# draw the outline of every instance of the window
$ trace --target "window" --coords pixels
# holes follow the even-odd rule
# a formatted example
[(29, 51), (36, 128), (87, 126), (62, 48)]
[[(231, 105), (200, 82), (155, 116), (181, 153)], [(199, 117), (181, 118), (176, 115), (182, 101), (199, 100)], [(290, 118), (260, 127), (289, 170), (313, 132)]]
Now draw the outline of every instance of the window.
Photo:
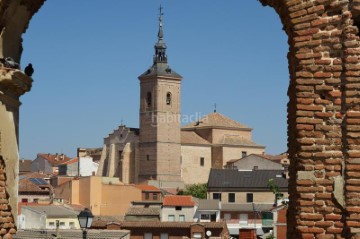
[(118, 151), (118, 159), (121, 160), (122, 160), (122, 155), (123, 151)]
[(213, 199), (217, 199), (217, 200), (221, 201), (221, 193), (213, 193)]
[(246, 151), (242, 151), (242, 158), (246, 157), (247, 156), (247, 152)]
[(210, 215), (208, 214), (201, 214), (201, 218), (200, 216), (201, 220), (210, 220)]
[(146, 103), (147, 107), (150, 107), (152, 104), (152, 97), (151, 92), (148, 92), (146, 98)]
[(144, 239), (152, 239), (152, 233), (144, 233)]
[(181, 206), (177, 206), (176, 205), (175, 210), (180, 211), (182, 210), (182, 207)]
[(157, 193), (153, 193), (153, 200), (157, 200), (158, 198), (158, 197)]
[(62, 229), (66, 228), (65, 227), (65, 222), (60, 222), (59, 224), (59, 228)]
[(253, 202), (253, 194), (252, 193), (248, 193), (247, 192), (246, 197), (248, 203)]
[(179, 220), (180, 222), (184, 222), (185, 220), (185, 215), (179, 215)]
[(160, 238), (161, 239), (168, 239), (168, 233), (161, 233)]
[(202, 238), (202, 233), (201, 233), (195, 232), (197, 233), (193, 233), (193, 238)]
[(228, 202), (230, 203), (234, 203), (235, 201), (235, 193), (229, 193), (228, 196)]
[(168, 221), (173, 221), (171, 222), (175, 221), (175, 215), (168, 215)]
[(23, 202), (27, 203), (28, 201), (28, 199), (26, 198), (22, 198), (21, 202)]
[(38, 203), (39, 199), (38, 198), (34, 198), (33, 201), (34, 203)]
[(229, 213), (225, 213), (224, 216), (224, 220), (231, 220), (231, 214)]
[(253, 169), (254, 170), (258, 170), (258, 166), (254, 166)]
[(200, 160), (200, 166), (204, 166), (204, 157), (201, 157)]
[(55, 223), (53, 222), (49, 222), (48, 224), (49, 228), (55, 228)]
[(171, 94), (169, 91), (166, 95), (166, 105), (171, 105)]
[(73, 222), (69, 222), (69, 226), (71, 229), (75, 228), (75, 223)]
[(149, 200), (150, 196), (149, 197), (149, 193), (145, 193), (145, 199), (148, 200)]
[(240, 214), (239, 217), (239, 223), (243, 225), (246, 224), (248, 224), (248, 214)]
[(147, 162), (148, 161), (150, 160), (150, 156), (148, 155), (146, 155)]

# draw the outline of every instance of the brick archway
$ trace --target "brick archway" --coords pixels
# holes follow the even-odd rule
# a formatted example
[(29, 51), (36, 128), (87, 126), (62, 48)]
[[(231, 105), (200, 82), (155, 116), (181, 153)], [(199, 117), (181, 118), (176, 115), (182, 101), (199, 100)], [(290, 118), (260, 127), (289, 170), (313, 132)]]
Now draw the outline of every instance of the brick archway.
[[(271, 6), (279, 15), (288, 37), (289, 49), (288, 57), (290, 80), (288, 92), (289, 99), (288, 108), (288, 150), (291, 161), (289, 188), (290, 198), (288, 218), (288, 238), (356, 238), (356, 234), (360, 234), (360, 87), (360, 51), (358, 29), (360, 18), (360, 0), (341, 1), (337, 0), (260, 0), (261, 4)], [(22, 50), (21, 45), (22, 37), (32, 17), (40, 8), (45, 0), (0, 0), (0, 57), (11, 56), (19, 63)], [(0, 87), (2, 91), (0, 99), (0, 132), (6, 132), (6, 137), (17, 138), (19, 97), (30, 89), (27, 79), (16, 74), (15, 70), (1, 68)], [(16, 140), (5, 141), (3, 135), (0, 141), (0, 154), (9, 170), (8, 164), (17, 167), (18, 153)], [(8, 180), (0, 179), (0, 185), (6, 184), (7, 199), (14, 200), (17, 185), (14, 174), (7, 173)], [(12, 121), (3, 122), (2, 118), (10, 114), (14, 116)], [(9, 228), (0, 230), (0, 236), (13, 231)], [(9, 133), (9, 125), (16, 128)], [(16, 216), (16, 209), (12, 208), (12, 214)], [(0, 204), (0, 216), (3, 208)], [(20, 84), (25, 81), (25, 86)]]

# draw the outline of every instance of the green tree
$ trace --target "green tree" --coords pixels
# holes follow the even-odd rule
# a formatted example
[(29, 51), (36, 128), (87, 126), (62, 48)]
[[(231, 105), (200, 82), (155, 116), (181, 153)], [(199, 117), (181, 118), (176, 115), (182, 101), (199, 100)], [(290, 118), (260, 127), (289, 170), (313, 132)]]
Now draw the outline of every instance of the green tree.
[(272, 191), (275, 196), (274, 202), (274, 206), (277, 206), (277, 200), (282, 197), (282, 194), (278, 186), (274, 181), (274, 179), (269, 179), (267, 185), (271, 191)]
[(181, 190), (176, 194), (181, 195), (191, 195), (194, 197), (202, 199), (206, 199), (207, 193), (207, 184), (190, 184), (192, 185), (187, 185), (184, 190)]

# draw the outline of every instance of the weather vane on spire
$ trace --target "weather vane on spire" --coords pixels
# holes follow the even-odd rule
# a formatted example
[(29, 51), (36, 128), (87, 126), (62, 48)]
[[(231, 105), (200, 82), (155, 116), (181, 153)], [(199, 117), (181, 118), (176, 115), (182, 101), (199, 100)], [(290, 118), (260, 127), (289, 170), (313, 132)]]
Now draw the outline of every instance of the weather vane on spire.
[(162, 10), (163, 10), (163, 8), (160, 4), (159, 11), (159, 29), (158, 36), (159, 40), (163, 39), (163, 35), (162, 24), (162, 17), (164, 14)]
[(163, 8), (160, 3), (159, 12), (159, 23), (161, 27), (162, 25), (162, 16), (165, 14), (162, 12)]

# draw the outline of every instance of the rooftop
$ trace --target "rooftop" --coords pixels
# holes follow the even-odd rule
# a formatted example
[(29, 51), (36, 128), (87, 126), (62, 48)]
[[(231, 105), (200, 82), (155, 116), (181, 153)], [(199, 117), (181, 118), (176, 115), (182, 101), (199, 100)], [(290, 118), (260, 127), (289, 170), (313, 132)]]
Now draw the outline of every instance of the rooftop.
[[(14, 239), (35, 239), (33, 238), (40, 239), (55, 238), (56, 234), (56, 230), (38, 230), (35, 229), (31, 230), (18, 230), (16, 234), (12, 235)], [(91, 230), (87, 230), (87, 234), (88, 238), (97, 239), (114, 239), (125, 238), (131, 232), (124, 230), (93, 230), (89, 229)], [(58, 238), (67, 239), (83, 239), (83, 232), (80, 230), (72, 230), (66, 229), (68, 230), (59, 230)]]
[(38, 213), (42, 213), (46, 214), (47, 218), (77, 218), (79, 212), (76, 211), (66, 207), (59, 205), (42, 205), (36, 206), (32, 205), (34, 206), (22, 206), (22, 210), (27, 209), (38, 212)]
[(121, 222), (121, 227), (124, 228), (189, 228), (192, 226), (197, 224), (202, 225), (206, 228), (222, 228), (226, 227), (226, 223), (224, 222), (203, 222), (199, 223), (193, 222), (165, 222), (149, 221), (145, 222), (147, 223), (141, 222)]
[(177, 195), (165, 195), (163, 199), (163, 206), (180, 206), (191, 207), (195, 206), (195, 203), (192, 197), (193, 196)]
[(211, 145), (208, 141), (204, 139), (196, 133), (191, 131), (181, 131), (181, 144), (189, 144), (206, 145)]
[(274, 179), (274, 181), (279, 188), (283, 190), (287, 190), (288, 184), (288, 180), (282, 177), (283, 170), (262, 170), (246, 171), (242, 171), (227, 169), (211, 169), (208, 182), (208, 189), (214, 188), (235, 188), (238, 190), (246, 190), (250, 191), (263, 190), (269, 190), (267, 185), (269, 179)]
[(220, 202), (219, 200), (207, 199), (199, 199), (198, 204), (198, 210), (220, 210)]
[(72, 159), (63, 154), (52, 154), (48, 153), (48, 154), (43, 153), (39, 153), (37, 156), (42, 158), (48, 161), (50, 164), (55, 165), (63, 164), (70, 160)]
[(182, 127), (182, 129), (207, 128), (222, 128), (241, 129), (251, 131), (252, 129), (247, 126), (229, 118), (217, 112), (213, 112), (203, 117), (199, 120), (197, 122), (193, 122), (189, 124)]

